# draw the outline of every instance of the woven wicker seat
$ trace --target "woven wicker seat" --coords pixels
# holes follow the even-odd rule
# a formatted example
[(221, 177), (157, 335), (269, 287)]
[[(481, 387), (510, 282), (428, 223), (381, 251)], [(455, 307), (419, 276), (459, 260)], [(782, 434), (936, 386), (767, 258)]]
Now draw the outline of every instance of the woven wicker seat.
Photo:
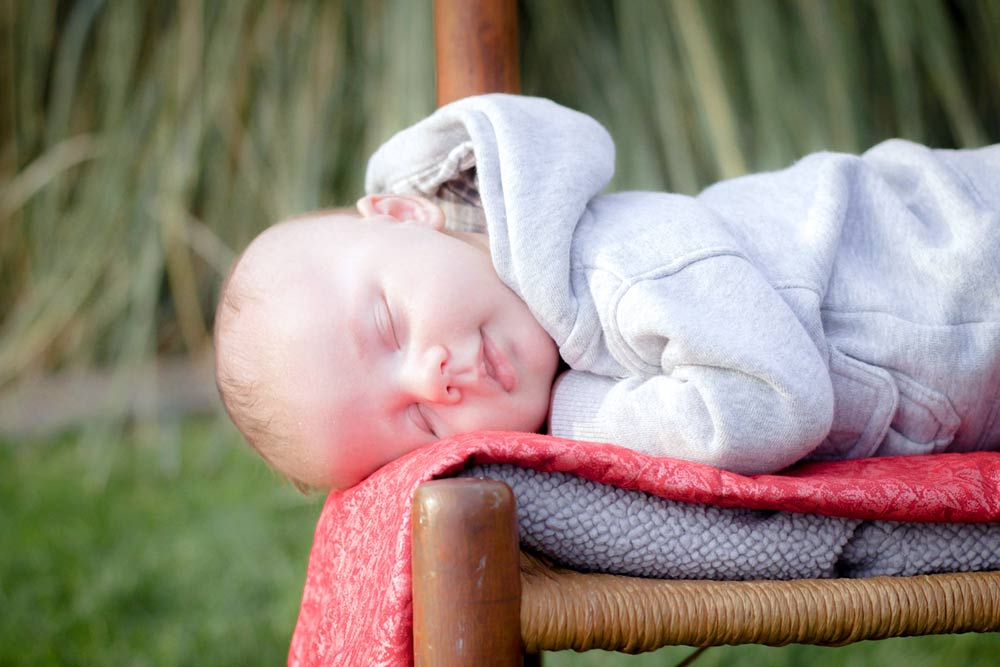
[(585, 574), (553, 568), (526, 554), (522, 568), (522, 636), (527, 651), (572, 649), (580, 651), (596, 648), (634, 653), (653, 650), (666, 645), (706, 646), (749, 643), (779, 646), (794, 643), (840, 645), (867, 639), (946, 633), (997, 630), (1000, 617), (1000, 572), (947, 574), (910, 577), (876, 577), (868, 579), (731, 582), (654, 580), (599, 574)]
[[(783, 645), (791, 643), (838, 645), (868, 639), (931, 634), (1000, 630), (1000, 572), (990, 572), (890, 578), (737, 582), (652, 580), (600, 574), (584, 574), (558, 568), (518, 549), (513, 495), (504, 484), (487, 480), (449, 479), (425, 483), (416, 494), (413, 510), (413, 591), (415, 660), (417, 665), (519, 665), (524, 651), (597, 648), (636, 653), (668, 645), (703, 646), (752, 643)], [(435, 21), (439, 105), (467, 95), (494, 91), (519, 92), (515, 0), (435, 0)]]

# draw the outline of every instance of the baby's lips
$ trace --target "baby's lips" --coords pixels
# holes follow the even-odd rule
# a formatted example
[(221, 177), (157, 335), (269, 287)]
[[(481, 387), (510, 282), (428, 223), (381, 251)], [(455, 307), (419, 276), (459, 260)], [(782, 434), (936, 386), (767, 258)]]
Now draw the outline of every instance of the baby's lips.
[(484, 352), (487, 371), (501, 386), (505, 392), (509, 393), (515, 389), (517, 384), (516, 374), (512, 365), (500, 349), (487, 334), (483, 333), (484, 348)]

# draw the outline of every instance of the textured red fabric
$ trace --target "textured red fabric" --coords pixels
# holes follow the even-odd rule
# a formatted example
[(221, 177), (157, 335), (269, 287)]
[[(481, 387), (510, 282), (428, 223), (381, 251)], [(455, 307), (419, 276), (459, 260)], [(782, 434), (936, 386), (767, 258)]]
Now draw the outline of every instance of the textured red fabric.
[(336, 665), (395, 666), (412, 664), (410, 541), (410, 510), (413, 491), (425, 480), (452, 475), (470, 463), (509, 462), (544, 471), (562, 471), (618, 487), (641, 490), (672, 500), (859, 518), (910, 521), (986, 522), (1000, 520), (1000, 453), (945, 454), (804, 464), (777, 475), (743, 476), (684, 461), (651, 457), (610, 445), (571, 441), (529, 433), (473, 433), (441, 441), (389, 464), (356, 487), (329, 495), (316, 529), (299, 616), (291, 644), (288, 664), (294, 667), (323, 667)]

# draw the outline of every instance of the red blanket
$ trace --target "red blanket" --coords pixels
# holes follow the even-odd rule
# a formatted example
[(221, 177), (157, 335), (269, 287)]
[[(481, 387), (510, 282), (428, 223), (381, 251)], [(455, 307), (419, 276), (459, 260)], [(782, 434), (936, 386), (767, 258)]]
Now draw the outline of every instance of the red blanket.
[(544, 471), (562, 471), (610, 485), (647, 492), (670, 500), (857, 518), (908, 521), (983, 522), (1000, 520), (1000, 453), (944, 454), (917, 457), (869, 459), (799, 465), (778, 475), (743, 476), (684, 461), (646, 456), (619, 447), (520, 433), (476, 433), (441, 441), (387, 465), (356, 487), (329, 495), (316, 529), (299, 616), (290, 648), (289, 665), (294, 667), (346, 665), (408, 665), (412, 663), (410, 543), (410, 512), (412, 493), (425, 480), (452, 475), (471, 463), (509, 462)]

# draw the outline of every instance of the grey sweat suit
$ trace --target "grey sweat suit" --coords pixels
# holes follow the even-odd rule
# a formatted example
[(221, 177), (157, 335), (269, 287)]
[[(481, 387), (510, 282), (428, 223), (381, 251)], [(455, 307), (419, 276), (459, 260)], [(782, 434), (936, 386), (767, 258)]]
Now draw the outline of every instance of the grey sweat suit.
[(550, 420), (552, 435), (614, 443), (650, 454), (692, 460), (747, 474), (775, 471), (804, 458), (832, 459), (1000, 448), (1000, 146), (964, 151), (933, 150), (900, 139), (884, 142), (860, 156), (818, 152), (783, 170), (724, 181), (694, 197), (645, 191), (599, 195), (613, 173), (614, 147), (604, 128), (585, 115), (537, 98), (491, 95), (457, 101), (389, 140), (369, 161), (366, 189), (447, 198), (450, 183), (466, 180), (474, 167), (497, 275), (521, 297), (558, 345), (571, 370), (557, 381)]

